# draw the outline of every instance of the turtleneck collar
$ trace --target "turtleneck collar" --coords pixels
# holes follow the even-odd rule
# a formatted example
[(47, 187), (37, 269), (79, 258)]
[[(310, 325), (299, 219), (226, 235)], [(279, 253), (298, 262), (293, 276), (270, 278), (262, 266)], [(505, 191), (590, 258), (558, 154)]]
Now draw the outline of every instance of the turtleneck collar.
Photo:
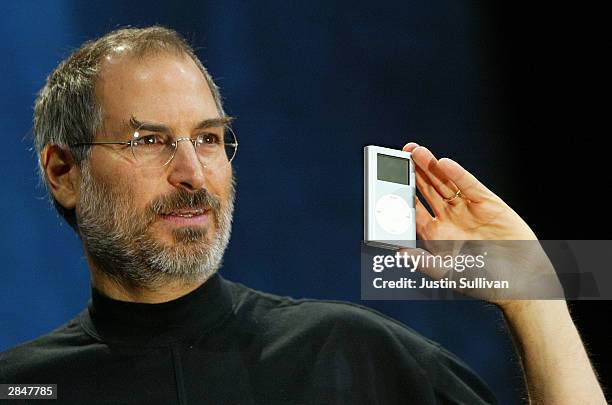
[(227, 281), (216, 273), (203, 284), (191, 292), (174, 300), (157, 304), (136, 303), (114, 300), (92, 287), (92, 296), (81, 323), (84, 329), (91, 335), (99, 340), (110, 343), (144, 346), (160, 346), (183, 340), (196, 339), (202, 336), (225, 320), (232, 310), (232, 297)]

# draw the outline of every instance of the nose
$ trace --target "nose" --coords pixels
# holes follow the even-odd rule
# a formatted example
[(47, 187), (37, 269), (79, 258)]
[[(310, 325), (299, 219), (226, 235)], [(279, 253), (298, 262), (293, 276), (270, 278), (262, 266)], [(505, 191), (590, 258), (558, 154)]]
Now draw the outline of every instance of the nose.
[[(177, 144), (175, 153), (170, 165), (170, 172), (168, 176), (168, 180), (174, 187), (187, 189), (189, 192), (204, 188), (205, 178), (204, 172), (206, 167), (201, 163), (191, 139), (186, 137), (176, 139)], [(180, 141), (186, 141), (182, 146)]]

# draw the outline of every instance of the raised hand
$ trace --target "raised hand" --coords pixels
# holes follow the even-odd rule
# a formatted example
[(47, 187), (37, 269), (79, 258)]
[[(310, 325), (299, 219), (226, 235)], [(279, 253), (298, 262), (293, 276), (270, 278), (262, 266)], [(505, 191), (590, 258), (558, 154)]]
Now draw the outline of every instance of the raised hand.
[(537, 239), (535, 234), (517, 213), (458, 163), (448, 158), (437, 159), (428, 149), (415, 143), (408, 143), (402, 150), (411, 152), (415, 166), (417, 187), (432, 210), (432, 216), (419, 199), (416, 203), (416, 213), (417, 235), (423, 240), (526, 240)]
[[(510, 288), (492, 288), (456, 289), (461, 293), (502, 306), (512, 303), (515, 299), (562, 298), (563, 292), (551, 263), (538, 242), (535, 234), (520, 216), (500, 198), (485, 186), (458, 163), (448, 158), (437, 159), (427, 148), (409, 142), (402, 150), (411, 152), (415, 166), (417, 187), (434, 213), (429, 212), (420, 200), (416, 200), (416, 225), (417, 235), (427, 250), (417, 249), (420, 253), (439, 255), (474, 255), (480, 252), (489, 251), (485, 268), (482, 272), (459, 272), (438, 268), (418, 268), (421, 272), (435, 279), (456, 279), (462, 277), (472, 280), (484, 277), (490, 281), (509, 281)], [(415, 253), (414, 249), (401, 249), (405, 252)], [(455, 243), (442, 242), (449, 240), (459, 241)], [(477, 241), (467, 243), (461, 241)]]

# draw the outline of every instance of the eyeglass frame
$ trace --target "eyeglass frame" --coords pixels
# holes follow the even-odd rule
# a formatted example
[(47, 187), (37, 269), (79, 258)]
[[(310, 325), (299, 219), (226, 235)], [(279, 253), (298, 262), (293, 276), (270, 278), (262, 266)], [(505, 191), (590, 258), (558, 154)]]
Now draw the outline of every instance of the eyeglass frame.
[[(130, 146), (133, 155), (137, 162), (138, 162), (134, 152), (134, 143), (137, 139), (132, 139), (128, 141), (102, 141), (80, 142), (68, 145), (74, 147), (90, 145), (121, 145)], [(223, 145), (229, 145), (234, 147), (234, 152), (231, 158), (227, 159), (230, 164), (237, 155), (238, 144), (238, 140), (236, 135), (229, 123), (233, 121), (236, 117), (227, 116), (219, 118), (227, 121), (223, 126), (225, 130), (228, 129), (232, 132), (235, 142)], [(197, 155), (197, 144), (196, 146), (197, 138), (193, 139), (190, 137), (180, 137), (173, 140), (172, 144), (176, 145), (173, 149), (172, 156), (162, 165), (157, 167), (163, 167), (169, 164), (174, 158), (178, 149), (178, 142), (188, 140), (193, 145)], [(140, 124), (134, 130), (135, 134), (144, 124)], [(139, 122), (132, 116), (129, 123)]]

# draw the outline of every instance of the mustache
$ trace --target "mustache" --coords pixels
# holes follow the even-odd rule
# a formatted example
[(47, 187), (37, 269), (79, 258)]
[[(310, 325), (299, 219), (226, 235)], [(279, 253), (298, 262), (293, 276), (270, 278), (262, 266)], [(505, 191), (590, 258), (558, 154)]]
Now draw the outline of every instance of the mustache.
[(182, 209), (202, 209), (206, 210), (211, 209), (216, 213), (221, 209), (221, 203), (219, 199), (204, 189), (200, 189), (194, 192), (191, 192), (181, 188), (180, 190), (156, 199), (150, 204), (149, 211), (155, 215), (159, 215)]

